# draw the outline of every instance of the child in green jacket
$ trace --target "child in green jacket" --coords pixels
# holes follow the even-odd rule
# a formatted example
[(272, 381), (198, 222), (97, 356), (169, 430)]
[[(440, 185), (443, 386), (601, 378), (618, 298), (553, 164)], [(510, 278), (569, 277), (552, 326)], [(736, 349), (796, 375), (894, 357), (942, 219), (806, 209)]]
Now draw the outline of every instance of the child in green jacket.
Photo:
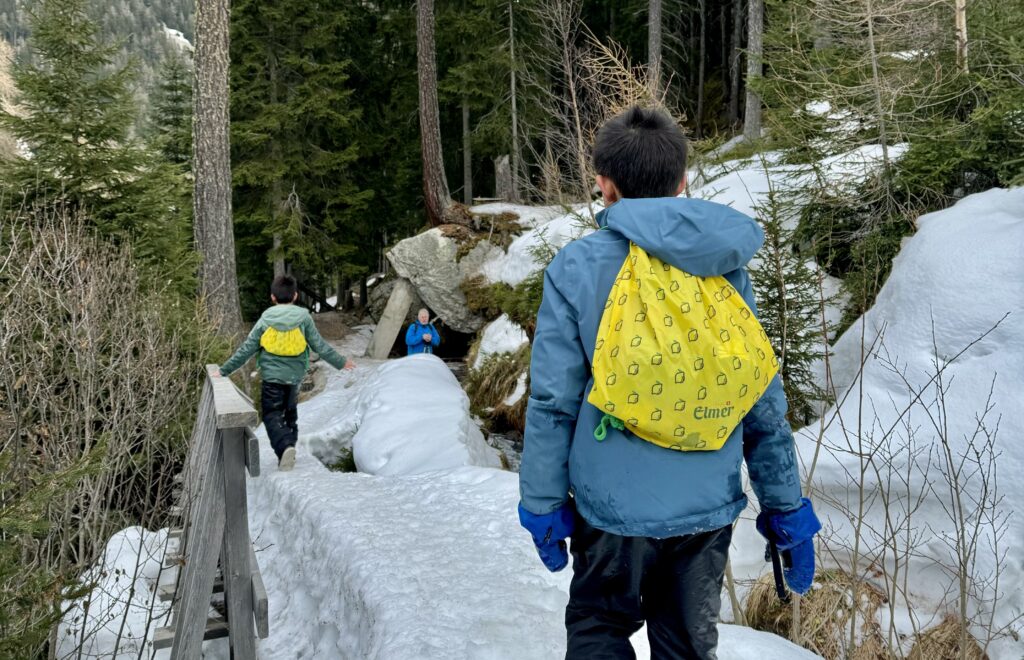
[(261, 410), (263, 422), (279, 463), (279, 471), (289, 471), (294, 467), (297, 436), (297, 400), (300, 385), (308, 369), (310, 347), (336, 369), (354, 369), (354, 363), (337, 353), (320, 335), (307, 309), (294, 304), (298, 296), (298, 284), (294, 278), (286, 275), (275, 279), (271, 287), (271, 300), (275, 304), (264, 312), (240, 347), (220, 368), (221, 376), (228, 376), (247, 362), (257, 352), (257, 366), (262, 374), (261, 397)]

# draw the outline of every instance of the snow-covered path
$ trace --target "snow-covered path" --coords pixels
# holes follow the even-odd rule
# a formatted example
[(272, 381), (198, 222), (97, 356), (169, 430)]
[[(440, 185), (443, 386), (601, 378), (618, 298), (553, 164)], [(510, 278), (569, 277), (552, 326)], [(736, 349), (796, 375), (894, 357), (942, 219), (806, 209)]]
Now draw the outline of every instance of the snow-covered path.
[[(563, 616), (571, 573), (550, 574), (544, 569), (517, 520), (518, 482), (516, 474), (486, 467), (469, 466), (405, 476), (383, 476), (329, 471), (309, 450), (330, 454), (331, 445), (350, 442), (359, 424), (358, 393), (371, 386), (380, 363), (361, 362), (355, 373), (329, 372), (325, 392), (300, 406), (299, 462), (292, 473), (277, 473), (275, 457), (267, 445), (261, 447), (262, 477), (249, 481), (250, 527), (270, 601), (271, 636), (259, 644), (260, 658), (479, 659), (551, 660), (564, 656)], [(764, 660), (817, 657), (773, 635), (722, 625), (721, 660)], [(640, 658), (650, 656), (642, 633), (633, 638)], [(353, 337), (342, 349), (358, 356), (360, 337)], [(429, 438), (433, 428), (423, 427), (423, 437)]]

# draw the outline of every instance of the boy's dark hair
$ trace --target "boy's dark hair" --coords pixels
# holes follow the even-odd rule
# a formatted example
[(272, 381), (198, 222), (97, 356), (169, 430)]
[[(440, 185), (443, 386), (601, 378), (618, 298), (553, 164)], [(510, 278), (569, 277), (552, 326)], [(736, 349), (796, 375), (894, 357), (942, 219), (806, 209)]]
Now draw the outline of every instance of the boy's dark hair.
[(687, 141), (681, 130), (667, 114), (658, 110), (634, 106), (606, 122), (598, 131), (594, 144), (593, 162), (597, 174), (607, 177), (613, 182), (623, 198), (674, 197), (685, 174), (688, 148)]
[(274, 279), (271, 288), (271, 293), (279, 304), (291, 303), (295, 297), (298, 290), (298, 282), (292, 277), (285, 274)]

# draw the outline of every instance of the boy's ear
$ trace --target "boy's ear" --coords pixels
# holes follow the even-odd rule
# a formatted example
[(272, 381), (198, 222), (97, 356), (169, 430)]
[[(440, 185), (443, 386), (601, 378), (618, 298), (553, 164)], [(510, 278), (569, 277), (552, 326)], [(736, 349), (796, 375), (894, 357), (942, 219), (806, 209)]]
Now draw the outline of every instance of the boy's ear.
[(687, 177), (685, 172), (678, 186), (675, 194), (678, 196), (686, 190), (687, 186)]
[(614, 183), (611, 179), (602, 175), (596, 175), (596, 182), (602, 193), (603, 198), (606, 205), (610, 205), (615, 203), (621, 199), (620, 193)]
[(290, 301), (293, 305), (296, 302), (299, 296), (299, 292), (297, 290)]
[(278, 304), (278, 301), (275, 295), (273, 294), (271, 294), (270, 298), (274, 304)]

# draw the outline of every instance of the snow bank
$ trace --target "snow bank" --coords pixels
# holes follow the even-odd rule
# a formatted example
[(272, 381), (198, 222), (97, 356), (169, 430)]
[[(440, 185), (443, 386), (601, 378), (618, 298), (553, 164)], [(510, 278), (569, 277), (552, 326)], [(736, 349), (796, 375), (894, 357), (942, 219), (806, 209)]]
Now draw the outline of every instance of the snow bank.
[[(943, 476), (942, 434), (948, 439), (954, 462), (972, 453), (968, 440), (984, 441), (977, 420), (991, 404), (984, 426), (994, 438), (1000, 500), (991, 514), (1006, 525), (995, 548), (991, 531), (983, 525), (972, 574), (979, 583), (971, 595), (971, 617), (984, 618), (991, 613), (997, 630), (1024, 615), (1024, 564), (1019, 546), (1024, 537), (1024, 516), (1017, 510), (1024, 499), (1024, 421), (1019, 412), (1024, 399), (1024, 265), (1024, 189), (997, 189), (965, 198), (951, 208), (919, 218), (919, 231), (904, 246), (873, 308), (839, 340), (834, 350), (832, 369), (841, 404), (826, 415), (827, 428), (813, 478), (821, 509), (841, 547), (852, 547), (853, 526), (842, 509), (857, 508), (859, 481), (874, 498), (866, 506), (863, 548), (871, 560), (881, 550), (886, 511), (879, 497), (889, 474), (909, 475), (910, 489), (893, 487), (888, 515), (898, 523), (909, 500), (920, 504), (911, 517), (914, 556), (910, 562), (910, 585), (917, 605), (939, 610), (946, 590), (956, 585), (949, 568), (957, 564), (949, 546), (956, 529), (949, 515), (952, 495)], [(982, 481), (967, 462), (956, 495), (963, 499), (969, 521), (977, 515)], [(1024, 643), (1001, 639), (988, 649), (993, 659), (1022, 657)], [(814, 454), (817, 429), (814, 424), (797, 437), (802, 460), (809, 465)], [(937, 406), (936, 365), (944, 366), (945, 413)], [(875, 350), (868, 355), (859, 381), (862, 331), (867, 344), (880, 337)], [(875, 463), (861, 478), (859, 451), (876, 451)], [(1006, 553), (998, 586), (983, 583), (994, 577), (998, 555)], [(877, 561), (891, 570), (891, 556)], [(975, 342), (959, 359), (953, 357)], [(923, 393), (917, 401), (911, 391)], [(863, 426), (857, 425), (863, 409)]]
[(148, 642), (157, 627), (167, 625), (168, 604), (160, 602), (156, 595), (156, 589), (162, 573), (162, 564), (167, 535), (165, 530), (150, 532), (140, 527), (130, 527), (116, 533), (109, 539), (104, 552), (94, 567), (83, 576), (83, 582), (96, 584), (90, 594), (81, 599), (63, 604), (68, 609), (58, 628), (56, 658), (102, 657), (112, 660), (132, 660), (149, 655)]
[(487, 325), (481, 334), (479, 349), (473, 364), (473, 369), (478, 369), (489, 355), (505, 353), (514, 353), (522, 346), (530, 342), (522, 327), (512, 321), (506, 314), (502, 314), (499, 318)]
[[(536, 221), (533, 227), (514, 240), (505, 253), (496, 253), (484, 263), (481, 272), (490, 282), (504, 282), (513, 286), (521, 282), (541, 267), (535, 257), (536, 250), (548, 247), (556, 251), (566, 244), (587, 234), (595, 229), (591, 216), (603, 207), (599, 202), (590, 205), (580, 204), (571, 207), (569, 211), (562, 209), (560, 215), (548, 218), (547, 211), (536, 216)], [(552, 207), (541, 207), (542, 211)]]

